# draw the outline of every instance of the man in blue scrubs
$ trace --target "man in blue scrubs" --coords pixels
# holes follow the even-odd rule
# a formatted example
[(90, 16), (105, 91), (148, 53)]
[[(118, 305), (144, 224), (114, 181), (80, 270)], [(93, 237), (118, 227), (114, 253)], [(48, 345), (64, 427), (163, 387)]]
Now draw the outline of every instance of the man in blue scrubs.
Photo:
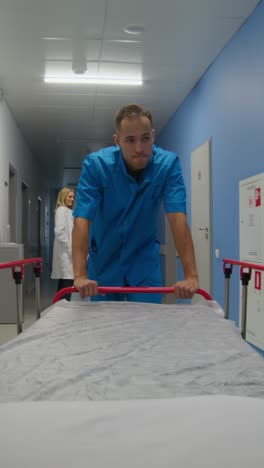
[[(198, 281), (193, 244), (186, 218), (186, 200), (185, 189), (178, 157), (173, 153), (154, 146), (154, 133), (151, 113), (137, 105), (130, 105), (122, 108), (117, 114), (115, 119), (116, 131), (114, 138), (115, 146), (109, 147), (88, 155), (84, 162), (78, 187), (74, 215), (75, 219), (73, 233), (73, 251), (74, 285), (80, 292), (82, 297), (96, 296), (95, 300), (125, 300), (121, 295), (98, 296), (98, 286), (161, 286), (159, 247), (157, 240), (157, 216), (161, 202), (163, 202), (175, 242), (183, 267), (185, 279), (175, 284), (175, 297), (180, 298), (191, 298), (198, 288)], [(156, 294), (129, 294), (128, 300), (146, 302), (161, 302), (161, 296)]]

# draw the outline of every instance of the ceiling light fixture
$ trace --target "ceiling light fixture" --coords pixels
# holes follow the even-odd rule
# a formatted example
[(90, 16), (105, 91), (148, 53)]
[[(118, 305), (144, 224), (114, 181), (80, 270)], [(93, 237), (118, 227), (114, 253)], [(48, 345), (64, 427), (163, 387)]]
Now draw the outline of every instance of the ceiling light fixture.
[(72, 40), (70, 36), (68, 37), (57, 37), (53, 36), (55, 37), (42, 37), (41, 39), (45, 41), (70, 41)]
[(142, 86), (144, 82), (140, 79), (114, 79), (104, 78), (72, 77), (66, 77), (60, 76), (62, 77), (48, 76), (46, 75), (44, 78), (44, 82), (48, 84), (80, 84), (85, 85), (89, 84), (102, 85), (113, 85), (136, 86)]

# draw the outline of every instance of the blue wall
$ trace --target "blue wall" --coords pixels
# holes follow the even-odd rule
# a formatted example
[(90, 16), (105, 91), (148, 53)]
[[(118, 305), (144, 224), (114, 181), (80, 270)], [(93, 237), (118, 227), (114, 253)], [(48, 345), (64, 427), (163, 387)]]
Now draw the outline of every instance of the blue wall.
[[(191, 151), (212, 136), (212, 175), (213, 237), (213, 296), (223, 307), (224, 303), (224, 281), (221, 258), (230, 258), (239, 259), (239, 181), (264, 171), (264, 1), (262, 1), (251, 16), (219, 55), (157, 138), (157, 144), (167, 149), (176, 151), (180, 158), (188, 195), (188, 218), (190, 223), (190, 161)], [(238, 268), (236, 267), (231, 280), (231, 293), (230, 304), (231, 318), (237, 321), (238, 317), (239, 291)], [(216, 259), (214, 253), (216, 248), (220, 249), (220, 259)]]

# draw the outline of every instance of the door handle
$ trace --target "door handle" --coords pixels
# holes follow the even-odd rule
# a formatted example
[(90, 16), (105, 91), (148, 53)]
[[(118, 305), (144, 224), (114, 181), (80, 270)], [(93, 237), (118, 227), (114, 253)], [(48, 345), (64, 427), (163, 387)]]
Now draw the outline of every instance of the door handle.
[(200, 231), (204, 231), (205, 233), (205, 238), (208, 239), (209, 237), (209, 233), (208, 235), (209, 230), (207, 226), (205, 227), (198, 227), (199, 232)]

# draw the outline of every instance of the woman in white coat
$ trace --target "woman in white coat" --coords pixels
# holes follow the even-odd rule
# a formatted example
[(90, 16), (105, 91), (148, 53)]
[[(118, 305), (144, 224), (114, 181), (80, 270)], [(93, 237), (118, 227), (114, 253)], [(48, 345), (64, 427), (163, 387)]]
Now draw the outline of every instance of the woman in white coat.
[[(55, 225), (54, 232), (55, 234), (53, 250), (53, 258), (51, 278), (58, 279), (58, 286), (57, 291), (73, 285), (73, 281), (72, 250), (72, 238), (73, 218), (72, 213), (75, 197), (75, 193), (72, 189), (65, 187), (59, 193), (56, 205), (55, 216)], [(70, 300), (71, 295), (66, 295), (65, 299)]]

